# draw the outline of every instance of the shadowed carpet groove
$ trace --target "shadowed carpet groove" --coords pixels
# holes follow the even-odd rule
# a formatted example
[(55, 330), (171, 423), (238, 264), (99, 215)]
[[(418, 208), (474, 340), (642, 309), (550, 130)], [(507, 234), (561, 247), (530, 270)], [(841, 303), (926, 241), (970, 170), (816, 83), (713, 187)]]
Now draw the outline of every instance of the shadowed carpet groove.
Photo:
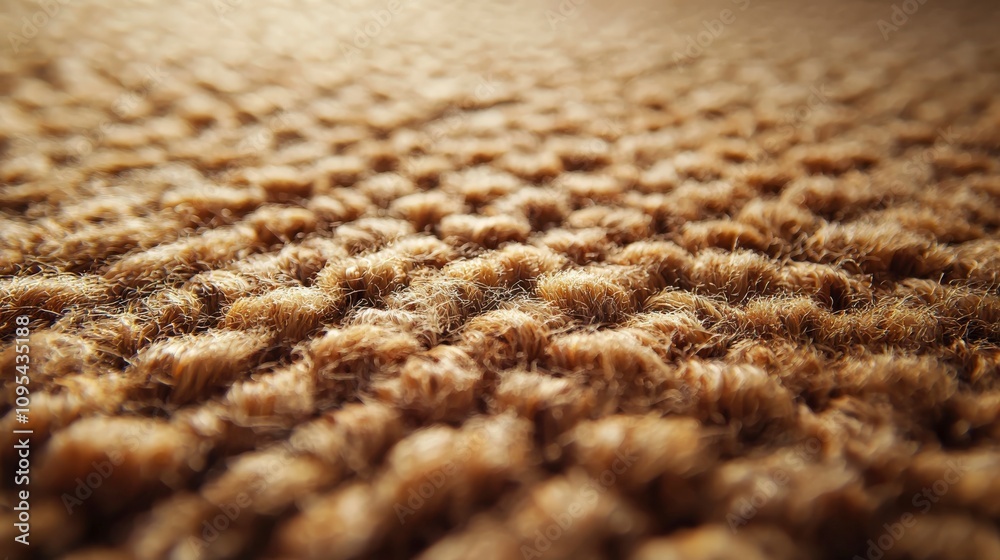
[[(0, 372), (0, 551), (13, 558), (419, 558), (1000, 559), (1000, 51), (998, 7), (987, 2), (848, 1), (812, 6), (784, 1), (462, 3), (442, 0), (237, 2), (17, 1), (0, 18)], [(30, 490), (30, 546), (17, 543), (19, 491)], [(30, 486), (18, 478), (22, 429), (30, 429)]]

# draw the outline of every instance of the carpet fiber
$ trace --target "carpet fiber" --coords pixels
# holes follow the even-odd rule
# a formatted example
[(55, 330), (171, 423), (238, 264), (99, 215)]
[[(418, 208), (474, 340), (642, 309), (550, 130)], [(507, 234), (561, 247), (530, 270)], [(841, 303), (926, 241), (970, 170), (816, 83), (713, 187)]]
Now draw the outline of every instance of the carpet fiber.
[(613, 3), (599, 0), (500, 3), (408, 0), (328, 2), (7, 1), (0, 22), (0, 444), (0, 552), (13, 558), (224, 558), (673, 559), (1000, 559), (1000, 9), (996, 4), (929, 0), (805, 3), (753, 0)]

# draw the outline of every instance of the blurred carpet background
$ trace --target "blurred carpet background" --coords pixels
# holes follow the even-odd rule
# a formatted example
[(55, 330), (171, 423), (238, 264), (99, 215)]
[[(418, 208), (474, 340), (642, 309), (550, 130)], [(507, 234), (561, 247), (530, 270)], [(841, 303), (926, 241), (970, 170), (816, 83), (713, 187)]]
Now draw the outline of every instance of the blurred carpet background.
[[(734, 558), (1000, 558), (1000, 164), (1000, 6), (987, 2), (714, 0), (707, 2), (250, 1), (18, 1), (5, 3), (0, 21), (0, 424), (0, 552), (13, 558)], [(18, 494), (17, 429), (31, 429), (30, 547), (15, 543)], [(25, 332), (30, 350), (28, 423), (17, 419), (19, 342)]]

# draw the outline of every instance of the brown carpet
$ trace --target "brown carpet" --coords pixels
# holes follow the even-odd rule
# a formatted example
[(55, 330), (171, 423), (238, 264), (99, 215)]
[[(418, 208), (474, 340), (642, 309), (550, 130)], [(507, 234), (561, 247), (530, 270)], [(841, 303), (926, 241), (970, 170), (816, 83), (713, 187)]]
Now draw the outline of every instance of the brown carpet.
[(347, 558), (984, 559), (1000, 559), (1000, 7), (996, 4), (927, 0), (802, 3), (755, 0), (618, 4), (599, 0), (500, 3), (408, 0), (329, 2), (19, 0), (5, 2), (0, 28), (0, 370), (0, 555), (15, 558)]

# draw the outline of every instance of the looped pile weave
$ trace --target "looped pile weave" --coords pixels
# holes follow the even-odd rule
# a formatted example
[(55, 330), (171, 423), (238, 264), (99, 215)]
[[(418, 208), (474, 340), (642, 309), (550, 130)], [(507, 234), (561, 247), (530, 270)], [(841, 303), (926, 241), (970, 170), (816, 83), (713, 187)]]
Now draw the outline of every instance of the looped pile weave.
[[(1000, 557), (1000, 9), (994, 3), (930, 0), (797, 3), (783, 0), (463, 2), (445, 0), (239, 1), (9, 0), (0, 19), (0, 468), (0, 551), (11, 558), (140, 559), (316, 558), (531, 559), (995, 559)], [(17, 543), (19, 438), (30, 438), (30, 546)], [(30, 348), (28, 422), (17, 411), (20, 344)]]

